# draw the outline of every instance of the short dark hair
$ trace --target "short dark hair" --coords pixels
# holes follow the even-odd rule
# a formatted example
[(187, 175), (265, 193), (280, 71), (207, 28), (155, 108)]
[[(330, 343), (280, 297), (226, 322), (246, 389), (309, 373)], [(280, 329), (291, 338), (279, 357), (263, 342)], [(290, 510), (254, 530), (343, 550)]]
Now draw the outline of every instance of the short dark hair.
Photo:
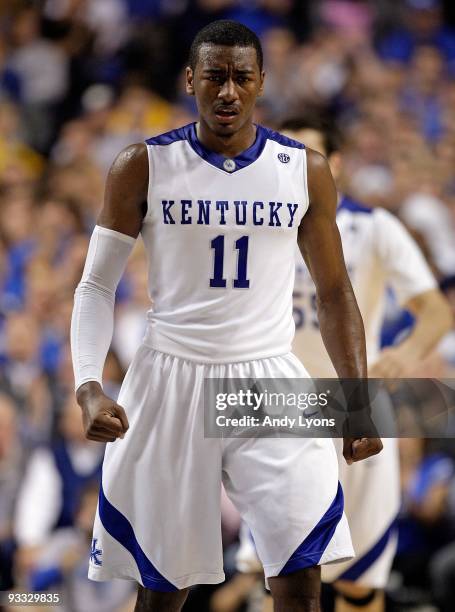
[(328, 157), (332, 153), (340, 151), (343, 143), (343, 138), (340, 130), (338, 126), (335, 122), (325, 115), (314, 112), (308, 112), (284, 120), (281, 125), (279, 130), (298, 131), (306, 129), (319, 132), (322, 136), (325, 152)]
[(261, 44), (259, 38), (254, 32), (244, 25), (238, 22), (231, 20), (218, 20), (212, 22), (200, 30), (192, 42), (189, 55), (189, 66), (194, 70), (196, 66), (200, 47), (204, 44), (210, 44), (226, 46), (253, 47), (256, 51), (257, 61), (261, 72), (263, 68), (263, 53)]

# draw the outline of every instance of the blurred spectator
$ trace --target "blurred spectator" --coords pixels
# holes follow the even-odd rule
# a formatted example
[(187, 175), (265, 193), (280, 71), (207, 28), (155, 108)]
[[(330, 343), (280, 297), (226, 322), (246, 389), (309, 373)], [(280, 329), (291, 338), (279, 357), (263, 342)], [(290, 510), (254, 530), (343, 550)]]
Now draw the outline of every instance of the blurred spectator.
[(455, 75), (455, 31), (444, 24), (443, 19), (443, 9), (441, 0), (405, 0), (405, 7), (403, 11), (403, 25), (385, 37), (379, 45), (380, 54), (386, 61), (409, 62), (413, 55), (417, 46), (423, 44), (432, 46), (439, 50), (446, 61), (451, 72)]
[(21, 134), (21, 125), (19, 112), (17, 107), (11, 102), (0, 100), (0, 183), (6, 187), (13, 187), (27, 185), (38, 178), (43, 169), (43, 161), (40, 155), (23, 142)]
[(272, 28), (286, 25), (289, 27), (287, 20), (293, 4), (290, 0), (254, 0), (250, 2), (243, 2), (240, 0), (198, 0), (199, 7), (211, 16), (210, 20), (218, 18), (231, 19), (241, 22), (261, 36)]
[(416, 51), (412, 60), (409, 82), (402, 95), (402, 104), (404, 109), (415, 116), (419, 123), (421, 132), (428, 141), (436, 141), (441, 137), (444, 128), (442, 115), (444, 106), (443, 99), (445, 81), (443, 67), (443, 59), (437, 49), (426, 46), (421, 46)]
[(431, 449), (430, 441), (420, 438), (405, 438), (400, 440), (401, 477), (403, 494), (403, 507), (398, 522), (398, 548), (394, 566), (402, 575), (406, 585), (425, 586), (429, 582), (428, 570), (429, 560), (434, 553), (445, 545), (451, 532), (449, 525), (448, 503), (450, 486), (454, 473), (454, 464), (452, 459), (443, 453)]
[(30, 315), (24, 312), (11, 314), (7, 319), (5, 327), (5, 350), (1, 372), (8, 389), (17, 401), (21, 412), (23, 430), (29, 444), (33, 445), (48, 439), (52, 428), (51, 397), (46, 379), (40, 363), (40, 339), (37, 321)]
[(23, 304), (25, 294), (25, 275), (26, 267), (32, 256), (35, 248), (35, 239), (32, 233), (33, 223), (33, 202), (29, 194), (24, 194), (23, 196), (4, 200), (0, 209), (0, 230), (7, 247), (7, 271), (3, 291), (10, 305), (9, 309), (18, 308)]
[(7, 65), (7, 51), (6, 40), (0, 39), (0, 101), (9, 100), (15, 102), (19, 102), (21, 98), (21, 82), (19, 76), (12, 68)]
[[(60, 439), (49, 448), (44, 447), (35, 451), (30, 460), (19, 494), (15, 526), (15, 533), (19, 547), (20, 565), (27, 570), (33, 565), (37, 553), (47, 541), (50, 534), (56, 528), (73, 526), (77, 509), (84, 487), (91, 482), (99, 482), (104, 451), (103, 445), (85, 439), (79, 407), (72, 393), (67, 399), (59, 423)], [(46, 504), (42, 503), (42, 492), (46, 490)]]
[(10, 58), (9, 63), (20, 79), (24, 104), (24, 126), (26, 130), (27, 140), (33, 147), (41, 151), (46, 151), (54, 134), (55, 121), (54, 114), (57, 104), (63, 100), (68, 86), (68, 58), (57, 43), (42, 38), (40, 34), (40, 13), (34, 8), (26, 8), (18, 13), (13, 25), (12, 35), (13, 51)]
[(6, 393), (0, 392), (0, 590), (7, 590), (13, 586), (12, 567), (15, 544), (13, 534), (13, 519), (18, 491), (24, 472), (26, 453), (19, 436), (19, 430), (16, 409), (13, 401)]
[(58, 21), (70, 18), (80, 19), (95, 34), (95, 51), (97, 55), (108, 57), (114, 54), (125, 43), (128, 33), (127, 7), (123, 0), (89, 0), (70, 2), (55, 0), (46, 0), (44, 14), (48, 17)]
[(371, 3), (361, 2), (354, 0), (323, 0), (319, 5), (319, 17), (325, 24), (342, 32), (345, 38), (353, 42), (362, 42), (371, 38), (374, 19), (374, 10)]
[(83, 219), (85, 227), (90, 228), (94, 225), (97, 214), (101, 208), (104, 187), (103, 182), (103, 177), (100, 169), (92, 159), (80, 159), (61, 166), (56, 165), (50, 169), (48, 184), (50, 191), (55, 198), (60, 199), (73, 199), (77, 206)]
[(266, 63), (270, 71), (263, 97), (259, 102), (261, 109), (271, 118), (277, 119), (285, 114), (290, 104), (293, 104), (295, 97), (298, 93), (297, 84), (290, 76), (290, 65), (297, 66), (295, 55), (296, 51), (296, 43), (294, 35), (288, 29), (282, 28), (273, 28), (268, 31), (263, 40), (263, 49)]
[(28, 585), (31, 591), (59, 591), (62, 596), (62, 610), (69, 612), (120, 612), (131, 598), (135, 598), (136, 588), (134, 584), (128, 581), (114, 580), (101, 584), (90, 581), (87, 576), (87, 564), (91, 549), (96, 550), (96, 541), (92, 541), (92, 531), (98, 496), (98, 486), (92, 484), (83, 488), (77, 510), (74, 527), (63, 527), (56, 530), (48, 539), (38, 555), (33, 568), (28, 577)]

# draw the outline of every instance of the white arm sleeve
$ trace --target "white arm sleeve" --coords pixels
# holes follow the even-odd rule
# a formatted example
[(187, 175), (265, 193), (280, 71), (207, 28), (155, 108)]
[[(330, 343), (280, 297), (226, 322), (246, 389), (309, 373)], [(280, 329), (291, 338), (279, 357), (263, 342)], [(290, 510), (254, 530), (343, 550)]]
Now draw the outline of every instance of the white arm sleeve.
[(100, 226), (96, 226), (91, 238), (81, 281), (76, 290), (71, 326), (71, 348), (76, 390), (83, 384), (89, 381), (96, 381), (102, 384), (102, 376), (105, 360), (111, 343), (113, 332), (115, 293), (118, 284), (125, 269), (127, 260), (136, 240), (132, 237)]
[(404, 226), (396, 217), (386, 210), (379, 208), (374, 210), (375, 220), (375, 235), (377, 251), (386, 272), (387, 281), (392, 287), (396, 293), (398, 301), (402, 305), (415, 296), (437, 287), (434, 277), (419, 247)]

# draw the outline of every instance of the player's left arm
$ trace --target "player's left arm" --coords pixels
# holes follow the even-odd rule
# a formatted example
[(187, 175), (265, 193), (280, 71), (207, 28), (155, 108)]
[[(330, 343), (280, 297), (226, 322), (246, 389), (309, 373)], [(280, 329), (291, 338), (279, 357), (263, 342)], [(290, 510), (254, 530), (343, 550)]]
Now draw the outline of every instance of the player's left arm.
[[(318, 317), (323, 341), (339, 377), (343, 379), (367, 379), (367, 367), (364, 326), (345, 266), (340, 237), (336, 222), (337, 193), (327, 160), (317, 152), (307, 149), (307, 167), (309, 202), (309, 208), (300, 225), (298, 233), (298, 244), (316, 287)], [(379, 438), (345, 438), (343, 453), (348, 464), (381, 452), (382, 444)]]
[(415, 241), (400, 221), (385, 210), (374, 210), (376, 229), (375, 233), (377, 254), (387, 274), (387, 280), (394, 289), (402, 307), (411, 312), (415, 318), (415, 323), (409, 336), (398, 345), (383, 350), (379, 359), (370, 369), (370, 375), (379, 378), (395, 378), (409, 376), (418, 363), (426, 357), (444, 335), (451, 330), (453, 322), (450, 306), (440, 290), (424, 257)]

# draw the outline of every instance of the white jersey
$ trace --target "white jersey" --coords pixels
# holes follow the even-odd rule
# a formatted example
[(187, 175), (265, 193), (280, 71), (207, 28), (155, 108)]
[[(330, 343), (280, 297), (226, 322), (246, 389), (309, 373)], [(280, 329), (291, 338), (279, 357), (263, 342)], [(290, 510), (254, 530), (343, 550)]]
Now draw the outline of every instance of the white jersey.
[(142, 235), (149, 261), (149, 289), (154, 308), (149, 311), (145, 344), (159, 351), (203, 363), (239, 362), (281, 355), (290, 351), (294, 330), (292, 303), (295, 268), (295, 250), (298, 226), (308, 207), (305, 145), (258, 125), (256, 139), (252, 146), (234, 159), (227, 159), (208, 150), (199, 143), (195, 123), (146, 141), (149, 157), (150, 175), (147, 213), (143, 224)]
[[(422, 254), (414, 241), (399, 220), (385, 209), (365, 207), (344, 196), (337, 210), (337, 223), (341, 237), (346, 265), (363, 320), (365, 329), (368, 364), (373, 363), (378, 358), (380, 343), (380, 331), (383, 318), (387, 287), (393, 289), (400, 304), (421, 293), (436, 287), (436, 282)], [(317, 377), (332, 377), (336, 375), (321, 338), (316, 309), (316, 294), (314, 284), (299, 252), (297, 258), (294, 298), (294, 314), (296, 329), (293, 351), (300, 358), (311, 375)]]

